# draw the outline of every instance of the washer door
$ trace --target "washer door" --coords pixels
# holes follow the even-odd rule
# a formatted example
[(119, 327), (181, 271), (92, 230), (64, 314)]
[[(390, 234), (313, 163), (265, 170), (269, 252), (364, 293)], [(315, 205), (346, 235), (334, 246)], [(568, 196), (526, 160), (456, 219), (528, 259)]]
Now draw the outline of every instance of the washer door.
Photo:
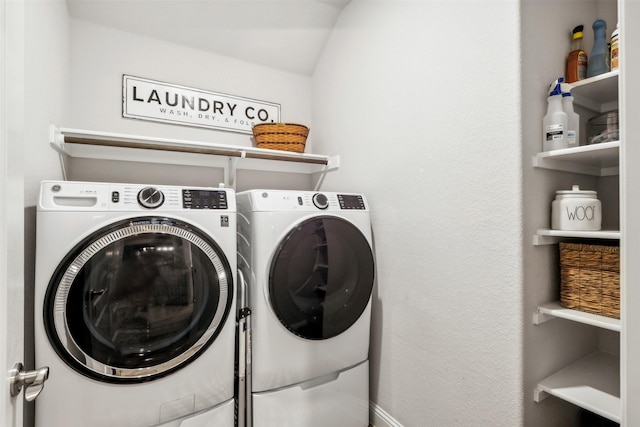
[(300, 224), (286, 236), (277, 249), (271, 265), (269, 280), (269, 295), (272, 306), (281, 323), (293, 333), (304, 338), (316, 340), (331, 338), (345, 331), (357, 321), (364, 311), (370, 299), (374, 281), (374, 261), (371, 248), (365, 236), (351, 223), (340, 218), (327, 216), (308, 219)]
[(84, 375), (107, 382), (123, 383), (147, 381), (171, 373), (198, 357), (213, 341), (225, 323), (231, 307), (233, 293), (230, 267), (222, 251), (206, 233), (181, 221), (157, 217), (141, 217), (118, 222), (96, 232), (75, 247), (59, 266), (49, 284), (44, 307), (45, 327), (49, 338), (58, 354), (73, 368)]

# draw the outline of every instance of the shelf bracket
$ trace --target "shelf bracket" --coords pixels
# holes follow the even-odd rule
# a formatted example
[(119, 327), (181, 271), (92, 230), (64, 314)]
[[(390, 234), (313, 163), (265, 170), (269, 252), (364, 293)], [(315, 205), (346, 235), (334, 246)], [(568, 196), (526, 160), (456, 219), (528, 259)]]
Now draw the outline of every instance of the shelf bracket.
[(562, 238), (556, 236), (552, 236), (540, 235), (537, 234), (533, 236), (533, 245), (536, 246), (550, 245), (557, 244), (561, 241), (562, 241)]
[(224, 182), (226, 187), (234, 189), (236, 188), (236, 178), (238, 166), (238, 162), (242, 159), (246, 158), (246, 151), (241, 149), (240, 157), (229, 157), (228, 165), (224, 169)]
[(534, 401), (538, 403), (546, 399), (550, 394), (547, 392), (541, 387), (540, 386), (536, 386), (534, 390)]
[(548, 321), (556, 319), (556, 317), (542, 312), (538, 309), (533, 315), (533, 324), (535, 325), (539, 325)]

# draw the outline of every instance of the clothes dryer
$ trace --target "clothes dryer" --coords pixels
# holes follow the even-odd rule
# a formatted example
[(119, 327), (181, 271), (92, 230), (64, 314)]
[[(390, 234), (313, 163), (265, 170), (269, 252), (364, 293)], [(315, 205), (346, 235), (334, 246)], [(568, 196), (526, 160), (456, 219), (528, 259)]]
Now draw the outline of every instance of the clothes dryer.
[(368, 363), (371, 299), (375, 270), (369, 209), (365, 198), (362, 194), (269, 190), (252, 190), (237, 194), (238, 212), (238, 265), (248, 283), (248, 304), (251, 311), (251, 382), (252, 417), (247, 417), (254, 427), (278, 427), (287, 426), (324, 427), (330, 425), (345, 427), (367, 427), (369, 419), (369, 378)]
[(37, 216), (35, 304), (35, 365), (50, 367), (49, 376), (35, 406), (35, 427), (211, 426), (232, 427), (234, 423), (235, 274), (236, 270), (236, 208), (234, 191), (229, 189), (84, 182), (46, 181), (41, 184)]

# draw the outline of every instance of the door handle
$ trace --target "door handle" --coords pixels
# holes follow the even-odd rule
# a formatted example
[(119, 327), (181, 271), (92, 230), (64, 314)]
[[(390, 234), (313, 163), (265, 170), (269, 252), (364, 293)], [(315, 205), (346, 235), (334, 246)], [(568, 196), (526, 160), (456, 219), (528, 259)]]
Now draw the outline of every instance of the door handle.
[(38, 396), (44, 387), (44, 383), (48, 378), (50, 368), (46, 367), (31, 371), (23, 371), (24, 367), (22, 363), (16, 363), (10, 372), (10, 392), (12, 397), (17, 396), (25, 385), (25, 400), (32, 401)]

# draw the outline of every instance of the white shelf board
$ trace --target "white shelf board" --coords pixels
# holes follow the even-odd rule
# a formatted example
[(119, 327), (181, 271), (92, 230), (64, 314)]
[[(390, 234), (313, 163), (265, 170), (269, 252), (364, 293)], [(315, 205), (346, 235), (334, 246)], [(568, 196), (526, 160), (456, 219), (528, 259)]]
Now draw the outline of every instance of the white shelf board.
[(539, 402), (545, 398), (547, 393), (616, 422), (621, 422), (620, 377), (620, 358), (597, 350), (565, 368), (539, 382), (534, 393), (534, 401)]
[(570, 84), (571, 88), (571, 92), (574, 98), (574, 103), (597, 112), (603, 112), (617, 109), (618, 101), (618, 81), (619, 71), (615, 70), (600, 75), (575, 82)]
[(594, 239), (617, 240), (621, 239), (621, 234), (619, 230), (606, 230), (608, 229), (597, 231), (572, 231), (545, 229), (538, 229), (535, 234), (533, 244), (537, 246), (540, 245), (555, 244), (568, 238)]
[(619, 155), (620, 141), (612, 141), (603, 143), (570, 148), (537, 153), (533, 158), (533, 167), (540, 168), (564, 171), (588, 175), (599, 176), (613, 176), (619, 174)]
[(620, 332), (621, 328), (621, 323), (619, 319), (612, 318), (608, 317), (565, 308), (561, 306), (559, 302), (557, 301), (544, 304), (539, 306), (534, 316), (534, 323), (538, 325), (554, 318), (560, 318), (586, 324), (613, 331)]
[(224, 168), (226, 185), (235, 186), (235, 174), (238, 169), (249, 170), (307, 174), (324, 173), (339, 169), (339, 156), (331, 156), (283, 151), (204, 142), (111, 133), (64, 128), (51, 126), (50, 135), (50, 144), (59, 154), (75, 158), (124, 161)]

